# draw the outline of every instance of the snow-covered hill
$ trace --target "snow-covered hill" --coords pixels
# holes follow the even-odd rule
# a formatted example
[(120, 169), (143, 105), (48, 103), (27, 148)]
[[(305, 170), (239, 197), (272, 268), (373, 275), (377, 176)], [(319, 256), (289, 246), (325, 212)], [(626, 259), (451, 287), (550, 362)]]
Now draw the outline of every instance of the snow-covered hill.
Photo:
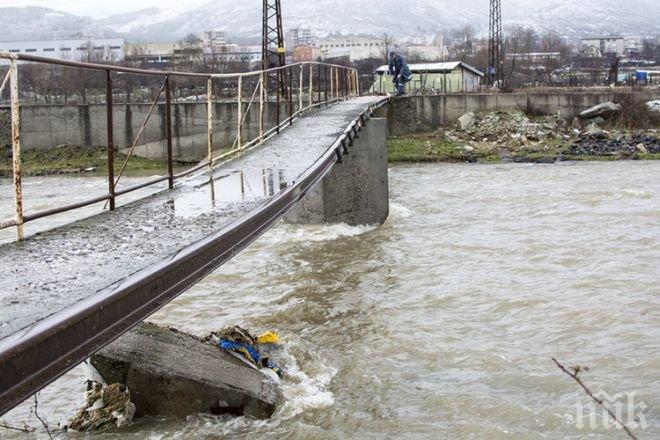
[[(69, 29), (79, 32), (88, 29), (120, 34), (130, 39), (155, 41), (176, 40), (188, 33), (204, 30), (225, 30), (234, 38), (255, 39), (260, 36), (262, 0), (213, 0), (201, 6), (192, 5), (166, 9), (151, 8), (98, 20), (77, 17), (42, 8), (0, 8), (0, 25), (11, 36), (33, 37), (65, 32)], [(463, 0), (459, 3), (448, 0), (408, 0), (404, 2), (384, 0), (283, 0), (285, 28), (301, 26), (310, 28), (319, 35), (335, 33), (382, 35), (386, 33), (403, 37), (412, 37), (470, 24), (483, 34), (487, 29), (489, 0)], [(660, 34), (660, 7), (657, 0), (547, 0), (543, 2), (526, 0), (508, 0), (503, 2), (503, 17), (505, 25), (523, 24), (541, 29), (552, 28), (566, 35), (574, 35), (612, 32), (649, 35)]]

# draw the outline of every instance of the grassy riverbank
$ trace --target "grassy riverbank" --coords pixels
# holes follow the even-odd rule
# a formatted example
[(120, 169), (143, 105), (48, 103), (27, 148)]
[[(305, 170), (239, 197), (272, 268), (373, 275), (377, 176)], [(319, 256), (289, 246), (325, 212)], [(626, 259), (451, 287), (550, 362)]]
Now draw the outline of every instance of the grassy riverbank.
[(445, 129), (432, 132), (390, 137), (388, 141), (388, 158), (390, 162), (483, 162), (487, 163), (510, 162), (530, 162), (551, 163), (564, 160), (585, 161), (644, 160), (660, 159), (660, 124), (656, 123), (657, 117), (650, 118), (641, 126), (632, 126), (629, 122), (622, 124), (620, 120), (602, 120), (584, 121), (576, 120), (571, 123), (556, 116), (528, 116), (518, 110), (466, 115), (468, 122), (463, 129)]
[(571, 154), (570, 149), (566, 145), (551, 144), (545, 145), (539, 149), (504, 146), (503, 148), (491, 149), (466, 148), (455, 141), (446, 138), (443, 133), (431, 133), (389, 138), (388, 143), (388, 161), (392, 163), (403, 162), (446, 162), (453, 163), (460, 162), (483, 163), (520, 162), (549, 163), (560, 161), (605, 161), (628, 160), (660, 160), (660, 153), (636, 152), (631, 154), (623, 153), (601, 155), (591, 154)]
[[(68, 174), (86, 172), (106, 172), (108, 164), (107, 151), (102, 147), (61, 146), (47, 151), (23, 151), (22, 156), (23, 174), (36, 176), (41, 175)], [(126, 167), (126, 171), (149, 170), (162, 170), (167, 168), (166, 161), (151, 160), (133, 156), (129, 161)], [(8, 177), (12, 175), (13, 166), (10, 148), (0, 149), (0, 177)], [(119, 171), (124, 161), (126, 156), (116, 152), (114, 164), (115, 172)]]

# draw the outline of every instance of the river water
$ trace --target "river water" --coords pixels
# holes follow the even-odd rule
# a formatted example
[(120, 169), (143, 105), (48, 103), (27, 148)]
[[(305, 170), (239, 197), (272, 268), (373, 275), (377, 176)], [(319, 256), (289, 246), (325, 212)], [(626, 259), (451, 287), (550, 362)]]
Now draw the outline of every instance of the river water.
[[(594, 392), (604, 391), (625, 409), (623, 415), (641, 438), (660, 438), (660, 161), (543, 165), (464, 165), (442, 164), (392, 166), (390, 171), (391, 215), (383, 227), (338, 225), (312, 226), (278, 225), (243, 253), (154, 316), (151, 320), (200, 335), (226, 325), (239, 324), (258, 331), (275, 329), (284, 337), (289, 378), (283, 385), (287, 401), (272, 419), (265, 421), (195, 415), (185, 420), (143, 419), (123, 432), (71, 437), (102, 439), (286, 438), (297, 439), (381, 438), (556, 439), (572, 438), (617, 439), (625, 436), (597, 412), (590, 426), (591, 406), (576, 384), (552, 363), (553, 356), (568, 366), (579, 365), (591, 368), (580, 376)], [(39, 410), (53, 425), (70, 417), (81, 400), (82, 374), (78, 368), (40, 393)], [(25, 404), (5, 416), (9, 423), (31, 422), (30, 405)], [(31, 437), (6, 431), (0, 437), (15, 438)]]

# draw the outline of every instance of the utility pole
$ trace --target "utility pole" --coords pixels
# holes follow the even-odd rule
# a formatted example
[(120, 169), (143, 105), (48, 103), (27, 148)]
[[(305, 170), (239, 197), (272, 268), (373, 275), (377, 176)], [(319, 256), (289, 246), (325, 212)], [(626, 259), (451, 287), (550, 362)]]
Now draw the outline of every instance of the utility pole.
[[(262, 52), (262, 69), (265, 70), (277, 67), (282, 67), (286, 64), (281, 7), (281, 0), (263, 0)], [(283, 69), (276, 73), (272, 73), (264, 76), (264, 79), (267, 83), (266, 92), (275, 92), (278, 88), (277, 84), (284, 92)]]
[(502, 25), (501, 0), (490, 0), (489, 36), (489, 62), (487, 76), (488, 85), (503, 88), (504, 84), (504, 51)]

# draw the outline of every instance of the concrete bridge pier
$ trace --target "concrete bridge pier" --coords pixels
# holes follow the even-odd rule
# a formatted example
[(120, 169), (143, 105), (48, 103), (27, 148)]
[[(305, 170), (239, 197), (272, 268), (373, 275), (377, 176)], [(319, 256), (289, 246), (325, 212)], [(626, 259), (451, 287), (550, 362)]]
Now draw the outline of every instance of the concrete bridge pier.
[(382, 224), (389, 216), (389, 200), (387, 146), (386, 142), (388, 125), (386, 118), (371, 118), (360, 132), (360, 136), (349, 149), (349, 154), (342, 157), (342, 162), (335, 165), (328, 175), (292, 209), (286, 218), (287, 222), (301, 224), (344, 223), (349, 225)]

